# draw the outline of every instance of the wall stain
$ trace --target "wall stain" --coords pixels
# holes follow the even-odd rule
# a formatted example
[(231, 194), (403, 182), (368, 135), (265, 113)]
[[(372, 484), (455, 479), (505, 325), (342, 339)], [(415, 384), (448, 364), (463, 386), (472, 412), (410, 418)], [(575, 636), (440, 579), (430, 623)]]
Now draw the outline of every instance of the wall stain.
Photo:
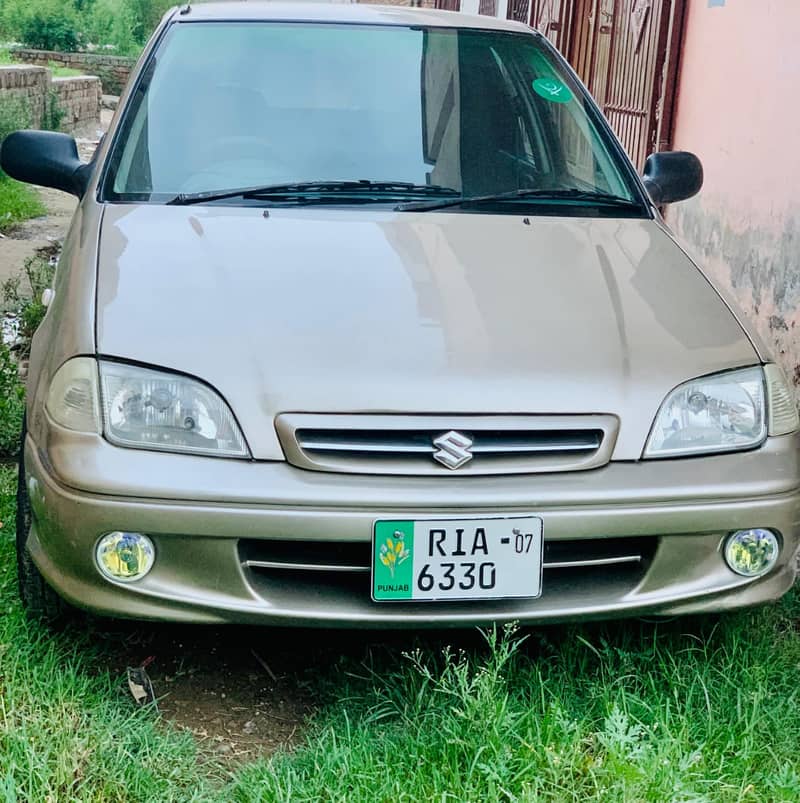
[(795, 327), (800, 319), (800, 269), (797, 264), (800, 251), (800, 207), (775, 219), (775, 224), (769, 228), (753, 225), (741, 231), (729, 225), (734, 212), (705, 201), (701, 196), (669, 209), (669, 222), (678, 237), (685, 241), (699, 265), (737, 301), (744, 315), (754, 326), (766, 344), (770, 346), (789, 377), (800, 387), (800, 330)]

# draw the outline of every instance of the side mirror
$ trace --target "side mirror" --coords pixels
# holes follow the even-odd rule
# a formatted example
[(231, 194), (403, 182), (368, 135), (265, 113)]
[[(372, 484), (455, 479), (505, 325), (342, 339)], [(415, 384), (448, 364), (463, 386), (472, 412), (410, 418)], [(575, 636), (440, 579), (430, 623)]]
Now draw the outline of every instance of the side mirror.
[(683, 151), (653, 153), (646, 160), (643, 178), (644, 185), (654, 204), (658, 206), (687, 199), (697, 194), (703, 186), (703, 169), (700, 160), (692, 153)]
[(87, 188), (92, 167), (80, 161), (76, 141), (69, 135), (55, 132), (26, 130), (12, 133), (3, 140), (0, 149), (0, 168), (11, 177), (23, 182), (54, 188), (82, 197)]

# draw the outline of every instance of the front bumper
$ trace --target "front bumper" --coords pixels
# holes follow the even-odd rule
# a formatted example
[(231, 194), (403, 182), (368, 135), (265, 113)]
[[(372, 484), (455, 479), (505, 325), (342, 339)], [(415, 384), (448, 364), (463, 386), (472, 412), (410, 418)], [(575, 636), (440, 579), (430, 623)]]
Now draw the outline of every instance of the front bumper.
[[(773, 438), (757, 451), (715, 457), (613, 464), (594, 471), (532, 476), (460, 478), (365, 477), (304, 471), (283, 463), (260, 463), (154, 453), (116, 448), (97, 437), (50, 428), (43, 447), (27, 437), (25, 459), (34, 523), (29, 542), (30, 554), (50, 584), (67, 600), (80, 607), (110, 616), (177, 621), (387, 627), (459, 626), (518, 620), (525, 623), (639, 615), (668, 615), (723, 610), (775, 600), (793, 586), (800, 549), (800, 439), (796, 436)], [(263, 545), (305, 542), (361, 548), (370, 544), (374, 520), (530, 514), (543, 518), (545, 542), (558, 542), (562, 553), (577, 545), (629, 538), (652, 547), (640, 564), (546, 570), (540, 599), (462, 603), (375, 603), (370, 600), (369, 574), (255, 570), (247, 565), (245, 551)], [(98, 536), (114, 529), (147, 533), (155, 542), (157, 557), (152, 573), (135, 584), (115, 584), (100, 576), (92, 557)], [(783, 548), (777, 565), (764, 577), (753, 581), (736, 575), (723, 563), (720, 546), (729, 531), (762, 526), (780, 532)]]

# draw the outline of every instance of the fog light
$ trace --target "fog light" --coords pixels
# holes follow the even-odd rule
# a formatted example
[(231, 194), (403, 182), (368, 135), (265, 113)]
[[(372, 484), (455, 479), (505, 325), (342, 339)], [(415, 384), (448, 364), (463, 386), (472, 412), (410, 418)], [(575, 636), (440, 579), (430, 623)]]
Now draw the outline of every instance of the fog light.
[(724, 552), (725, 561), (734, 573), (747, 577), (754, 577), (762, 575), (769, 571), (774, 565), (777, 559), (780, 549), (778, 538), (773, 532), (765, 529), (738, 530), (729, 536), (726, 542)]
[(96, 545), (95, 556), (98, 567), (103, 575), (110, 579), (125, 582), (130, 582), (138, 580), (145, 576), (153, 566), (155, 555), (154, 545), (148, 537), (142, 534), (126, 532), (111, 532), (101, 537)]

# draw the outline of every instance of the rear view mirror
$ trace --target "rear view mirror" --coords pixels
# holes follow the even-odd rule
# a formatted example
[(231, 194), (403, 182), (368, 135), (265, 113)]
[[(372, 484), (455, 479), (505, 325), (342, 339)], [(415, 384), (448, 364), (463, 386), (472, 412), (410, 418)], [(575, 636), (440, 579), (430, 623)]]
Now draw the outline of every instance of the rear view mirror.
[(61, 190), (82, 197), (86, 190), (91, 172), (91, 167), (80, 161), (76, 141), (69, 135), (55, 132), (26, 130), (13, 133), (4, 139), (0, 148), (0, 168), (11, 177), (20, 181)]
[(683, 151), (661, 152), (651, 154), (646, 160), (643, 178), (644, 185), (654, 204), (658, 206), (687, 199), (697, 194), (703, 186), (703, 169), (700, 160), (692, 153)]

